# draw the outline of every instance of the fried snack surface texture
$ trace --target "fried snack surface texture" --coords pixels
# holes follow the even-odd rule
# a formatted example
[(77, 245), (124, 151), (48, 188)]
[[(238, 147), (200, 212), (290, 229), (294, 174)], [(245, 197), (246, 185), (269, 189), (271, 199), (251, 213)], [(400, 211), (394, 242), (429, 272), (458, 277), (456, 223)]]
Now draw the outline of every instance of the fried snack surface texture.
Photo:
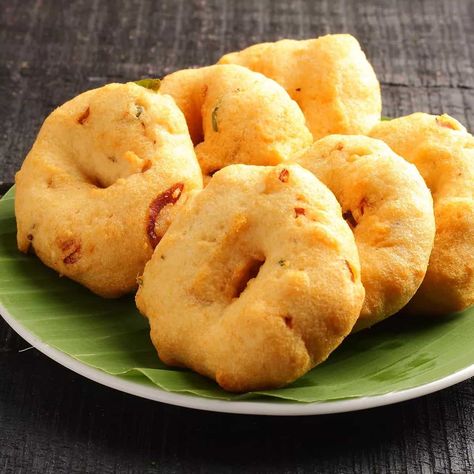
[(282, 386), (294, 380), (328, 357), (351, 330), (359, 314), (364, 295), (356, 246), (350, 229), (342, 218), (340, 206), (329, 190), (310, 173), (297, 165), (267, 167), (232, 165), (215, 174), (204, 191), (191, 198), (163, 238), (146, 268), (136, 299), (139, 310), (149, 318), (152, 340), (162, 360), (167, 364), (188, 367), (217, 381), (224, 389), (237, 392)]
[(330, 134), (367, 134), (380, 119), (381, 109), (381, 99), (380, 86), (373, 69), (360, 47), (359, 43), (353, 36), (345, 34), (336, 34), (305, 40), (294, 40), (286, 39), (271, 43), (256, 44), (238, 52), (229, 53), (220, 59), (219, 64), (238, 64), (261, 73), (282, 85), (288, 93), (298, 104), (304, 113), (308, 127), (311, 131), (315, 140)]
[(78, 282), (104, 297), (117, 297), (136, 288), (136, 276), (141, 273), (154, 248), (171, 221), (176, 207), (185, 200), (189, 190), (202, 188), (202, 178), (183, 115), (170, 97), (164, 96), (132, 83), (124, 84), (112, 84), (83, 93), (53, 111), (45, 121), (32, 148), (16, 176), (15, 209), (18, 229), (17, 240), (19, 249), (24, 252), (31, 250), (48, 266)]
[(435, 228), (431, 194), (416, 168), (397, 155), (382, 141), (362, 136), (332, 135), (317, 141), (304, 156), (299, 159), (298, 163), (314, 173), (335, 195), (342, 207), (343, 214), (353, 231), (360, 258), (362, 281), (366, 294), (360, 317), (354, 330), (362, 329), (388, 317), (404, 307), (413, 296), (424, 278), (433, 244)]
[(242, 67), (233, 65), (215, 65), (203, 68), (184, 70), (173, 73), (163, 79), (161, 87), (161, 92), (172, 96), (185, 115), (194, 144), (197, 157), (205, 179), (223, 167), (231, 164), (276, 165), (303, 151), (312, 144), (311, 134), (305, 125), (305, 119), (297, 105), (277, 83), (259, 74)]
[(436, 116), (422, 113), (416, 113), (411, 115), (380, 123), (372, 130), (371, 135), (384, 141), (397, 153), (416, 166), (426, 182), (433, 196), (436, 226), (435, 242), (426, 276), (419, 290), (406, 309), (415, 313), (437, 316), (462, 310), (474, 304), (474, 139), (459, 122), (447, 115)]

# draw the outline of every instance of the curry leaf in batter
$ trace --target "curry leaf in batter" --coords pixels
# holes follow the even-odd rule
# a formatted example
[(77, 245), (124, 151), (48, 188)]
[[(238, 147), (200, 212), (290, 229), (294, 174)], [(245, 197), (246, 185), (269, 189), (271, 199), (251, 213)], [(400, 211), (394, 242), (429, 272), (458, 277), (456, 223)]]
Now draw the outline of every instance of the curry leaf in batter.
[(137, 81), (135, 81), (135, 84), (154, 91), (156, 92), (159, 90), (161, 83), (160, 79), (156, 78), (145, 78)]

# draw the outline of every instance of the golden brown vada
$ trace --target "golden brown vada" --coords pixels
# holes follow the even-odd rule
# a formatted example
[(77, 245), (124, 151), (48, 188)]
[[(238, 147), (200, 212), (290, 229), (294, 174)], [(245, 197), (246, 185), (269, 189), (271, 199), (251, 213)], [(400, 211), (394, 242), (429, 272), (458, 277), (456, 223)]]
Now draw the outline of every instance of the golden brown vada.
[(274, 167), (231, 165), (215, 174), (205, 189), (191, 197), (171, 225), (145, 269), (136, 298), (138, 309), (149, 318), (152, 340), (162, 361), (170, 365), (185, 366), (216, 380), (224, 389), (237, 392), (282, 386), (294, 380), (328, 357), (351, 330), (359, 314), (364, 297), (357, 251), (350, 228), (342, 218), (340, 206), (330, 191), (309, 172), (297, 165), (281, 165)]
[(413, 296), (424, 278), (433, 244), (435, 227), (431, 194), (416, 168), (397, 155), (382, 141), (363, 136), (332, 135), (318, 141), (296, 162), (312, 172), (334, 193), (342, 208), (343, 214), (353, 231), (360, 258), (362, 281), (365, 291), (365, 301), (354, 330), (366, 328), (388, 317), (403, 308)]
[(188, 192), (202, 187), (202, 178), (183, 115), (171, 98), (135, 84), (112, 84), (83, 93), (53, 111), (45, 121), (32, 148), (16, 176), (15, 209), (18, 229), (17, 236), (19, 250), (26, 252), (31, 248), (45, 264), (105, 297), (115, 297), (133, 290), (136, 286), (136, 280), (168, 225), (174, 213), (173, 204), (185, 200)]
[(316, 39), (302, 40), (282, 40), (272, 43), (256, 44), (241, 51), (227, 54), (219, 60), (219, 64), (238, 64), (261, 73), (282, 85), (291, 97), (298, 103), (306, 118), (306, 122), (315, 140), (330, 134), (367, 134), (380, 119), (381, 109), (381, 99), (380, 86), (373, 69), (356, 39), (348, 34), (325, 35)]
[(397, 153), (416, 166), (423, 177), (433, 196), (436, 227), (435, 241), (426, 276), (420, 288), (407, 307), (410, 312), (429, 315), (441, 315), (462, 310), (474, 304), (474, 139), (458, 121), (447, 115), (436, 116), (423, 113), (415, 113), (407, 116), (379, 123), (371, 132), (371, 136), (383, 140)]
[(277, 83), (259, 74), (242, 67), (233, 65), (215, 66), (178, 71), (165, 77), (162, 82), (161, 93), (171, 95), (185, 115), (191, 136), (196, 147), (195, 151), (205, 179), (220, 169), (230, 164), (276, 165), (309, 147), (312, 142), (312, 137), (305, 125), (305, 119), (297, 105)]

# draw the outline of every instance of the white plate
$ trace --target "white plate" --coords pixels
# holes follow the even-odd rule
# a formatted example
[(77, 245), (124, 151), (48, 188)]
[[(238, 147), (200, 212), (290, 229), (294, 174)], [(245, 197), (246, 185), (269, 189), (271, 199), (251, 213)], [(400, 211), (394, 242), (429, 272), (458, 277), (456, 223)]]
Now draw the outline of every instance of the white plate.
[(4, 307), (0, 304), (0, 313), (8, 324), (24, 339), (38, 350), (63, 366), (91, 380), (120, 391), (144, 398), (173, 405), (202, 410), (218, 412), (255, 415), (295, 416), (328, 414), (354, 411), (392, 404), (412, 399), (441, 390), (474, 376), (474, 364), (468, 367), (436, 381), (413, 388), (377, 396), (324, 402), (308, 403), (277, 403), (265, 401), (230, 401), (210, 399), (195, 396), (173, 393), (121, 378), (91, 367), (44, 343), (14, 319)]

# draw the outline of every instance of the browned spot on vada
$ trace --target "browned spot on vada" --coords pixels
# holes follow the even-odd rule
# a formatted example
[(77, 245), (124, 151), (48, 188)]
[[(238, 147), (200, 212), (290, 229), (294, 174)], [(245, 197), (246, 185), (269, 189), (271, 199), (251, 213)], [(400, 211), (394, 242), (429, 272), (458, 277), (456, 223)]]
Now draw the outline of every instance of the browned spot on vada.
[(162, 193), (150, 203), (148, 216), (147, 231), (148, 237), (152, 248), (155, 248), (161, 239), (162, 235), (157, 234), (157, 220), (162, 209), (166, 206), (170, 206), (176, 204), (182, 193), (184, 188), (184, 183), (177, 183)]
[(124, 84), (112, 84), (83, 93), (55, 110), (45, 121), (31, 150), (16, 177), (15, 209), (18, 229), (17, 237), (19, 249), (25, 252), (32, 246), (38, 257), (47, 265), (59, 272), (81, 283), (102, 296), (115, 297), (130, 291), (136, 287), (136, 278), (151, 255), (156, 242), (150, 238), (150, 234), (158, 238), (163, 234), (176, 212), (173, 205), (164, 206), (154, 217), (154, 227), (149, 220), (150, 206), (158, 196), (180, 182), (181, 201), (188, 192), (202, 187), (202, 178), (183, 115), (171, 98), (132, 83)]
[[(342, 218), (340, 206), (330, 191), (308, 171), (296, 165), (269, 167), (238, 165), (229, 166), (216, 173), (202, 192), (194, 194), (182, 209), (155, 250), (153, 257), (146, 266), (136, 300), (139, 310), (149, 318), (152, 339), (161, 359), (168, 364), (188, 367), (215, 380), (228, 391), (243, 391), (276, 387), (289, 383), (327, 358), (351, 330), (359, 314), (364, 296), (357, 252), (352, 233)], [(305, 198), (305, 214), (295, 218), (294, 208)]]

